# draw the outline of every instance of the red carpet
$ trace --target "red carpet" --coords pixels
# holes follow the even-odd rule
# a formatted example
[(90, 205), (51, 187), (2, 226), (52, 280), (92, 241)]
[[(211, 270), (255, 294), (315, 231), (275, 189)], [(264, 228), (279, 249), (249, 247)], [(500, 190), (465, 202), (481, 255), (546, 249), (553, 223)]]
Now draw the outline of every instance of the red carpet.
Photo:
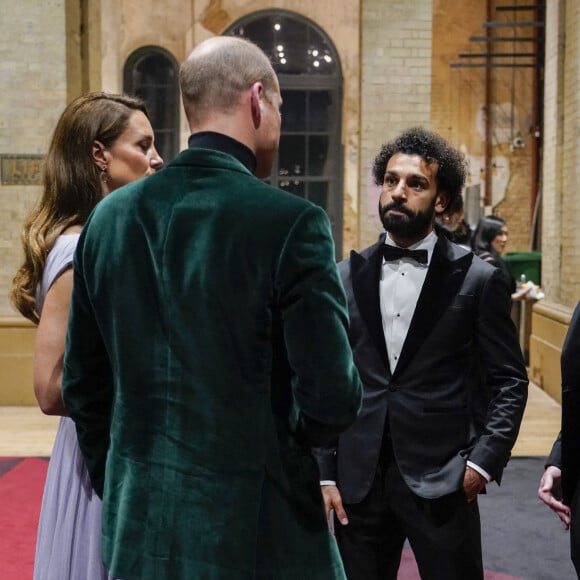
[(2, 580), (28, 580), (32, 577), (36, 538), (36, 531), (48, 462), (39, 458), (11, 459), (1, 458), (0, 463), (0, 573)]
[[(421, 580), (413, 554), (411, 550), (404, 550), (398, 575), (398, 580)], [(486, 570), (484, 573), (484, 579), (487, 580), (526, 580), (525, 579)]]
[[(30, 580), (32, 577), (36, 538), (36, 531), (48, 463), (45, 459), (33, 458), (0, 458), (0, 577), (4, 580)], [(410, 550), (405, 550), (403, 556), (397, 580), (420, 580), (414, 557)], [(524, 579), (495, 572), (485, 571), (485, 580), (524, 580)]]

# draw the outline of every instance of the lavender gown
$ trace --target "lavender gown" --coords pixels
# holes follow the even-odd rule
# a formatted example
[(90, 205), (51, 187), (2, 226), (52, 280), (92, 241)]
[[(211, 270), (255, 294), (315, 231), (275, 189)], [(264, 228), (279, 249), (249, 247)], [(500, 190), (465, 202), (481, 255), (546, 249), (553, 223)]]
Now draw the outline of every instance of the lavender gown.
[[(77, 442), (75, 425), (69, 417), (61, 417), (48, 469), (42, 502), (38, 531), (33, 580), (104, 580), (110, 578), (101, 560), (100, 551), (101, 523), (101, 500), (92, 490), (87, 470)], [(37, 291), (36, 301), (40, 313), (49, 288), (59, 275), (70, 266), (79, 234), (60, 235), (48, 256), (42, 280)]]

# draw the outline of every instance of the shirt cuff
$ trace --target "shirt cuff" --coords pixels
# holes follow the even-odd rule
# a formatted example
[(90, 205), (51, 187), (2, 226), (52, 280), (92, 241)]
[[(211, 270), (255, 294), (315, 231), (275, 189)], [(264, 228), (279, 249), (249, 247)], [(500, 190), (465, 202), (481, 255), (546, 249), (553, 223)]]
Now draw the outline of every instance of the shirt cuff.
[(488, 483), (492, 481), (492, 476), (479, 466), (475, 464), (470, 461), (467, 461), (467, 466), (469, 467), (478, 473), (483, 477), (485, 478)]
[(321, 486), (327, 486), (331, 485), (336, 486), (336, 482), (332, 480), (321, 480), (320, 483)]

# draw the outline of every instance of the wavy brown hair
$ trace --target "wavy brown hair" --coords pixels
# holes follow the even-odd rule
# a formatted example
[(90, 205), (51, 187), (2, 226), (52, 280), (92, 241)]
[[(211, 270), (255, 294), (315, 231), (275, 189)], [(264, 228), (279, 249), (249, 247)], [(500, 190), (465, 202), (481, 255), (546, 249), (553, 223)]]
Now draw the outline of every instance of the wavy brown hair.
[(91, 211), (102, 198), (101, 173), (93, 158), (93, 145), (95, 140), (109, 148), (127, 128), (130, 118), (136, 110), (148, 115), (144, 102), (140, 99), (124, 95), (97, 92), (81, 96), (68, 105), (57, 122), (45, 160), (43, 193), (37, 205), (26, 219), (22, 236), (25, 260), (14, 277), (10, 294), (11, 301), (21, 314), (36, 324), (40, 321), (36, 305), (36, 291), (43, 274), (47, 256), (59, 235), (68, 228), (75, 225), (84, 225)]

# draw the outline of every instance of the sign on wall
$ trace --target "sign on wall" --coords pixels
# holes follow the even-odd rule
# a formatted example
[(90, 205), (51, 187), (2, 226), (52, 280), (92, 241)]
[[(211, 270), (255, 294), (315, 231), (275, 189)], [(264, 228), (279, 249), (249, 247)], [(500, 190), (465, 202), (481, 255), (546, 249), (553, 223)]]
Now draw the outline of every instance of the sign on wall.
[(42, 185), (42, 166), (45, 155), (37, 154), (7, 154), (5, 155), (0, 155), (0, 183), (3, 185)]

